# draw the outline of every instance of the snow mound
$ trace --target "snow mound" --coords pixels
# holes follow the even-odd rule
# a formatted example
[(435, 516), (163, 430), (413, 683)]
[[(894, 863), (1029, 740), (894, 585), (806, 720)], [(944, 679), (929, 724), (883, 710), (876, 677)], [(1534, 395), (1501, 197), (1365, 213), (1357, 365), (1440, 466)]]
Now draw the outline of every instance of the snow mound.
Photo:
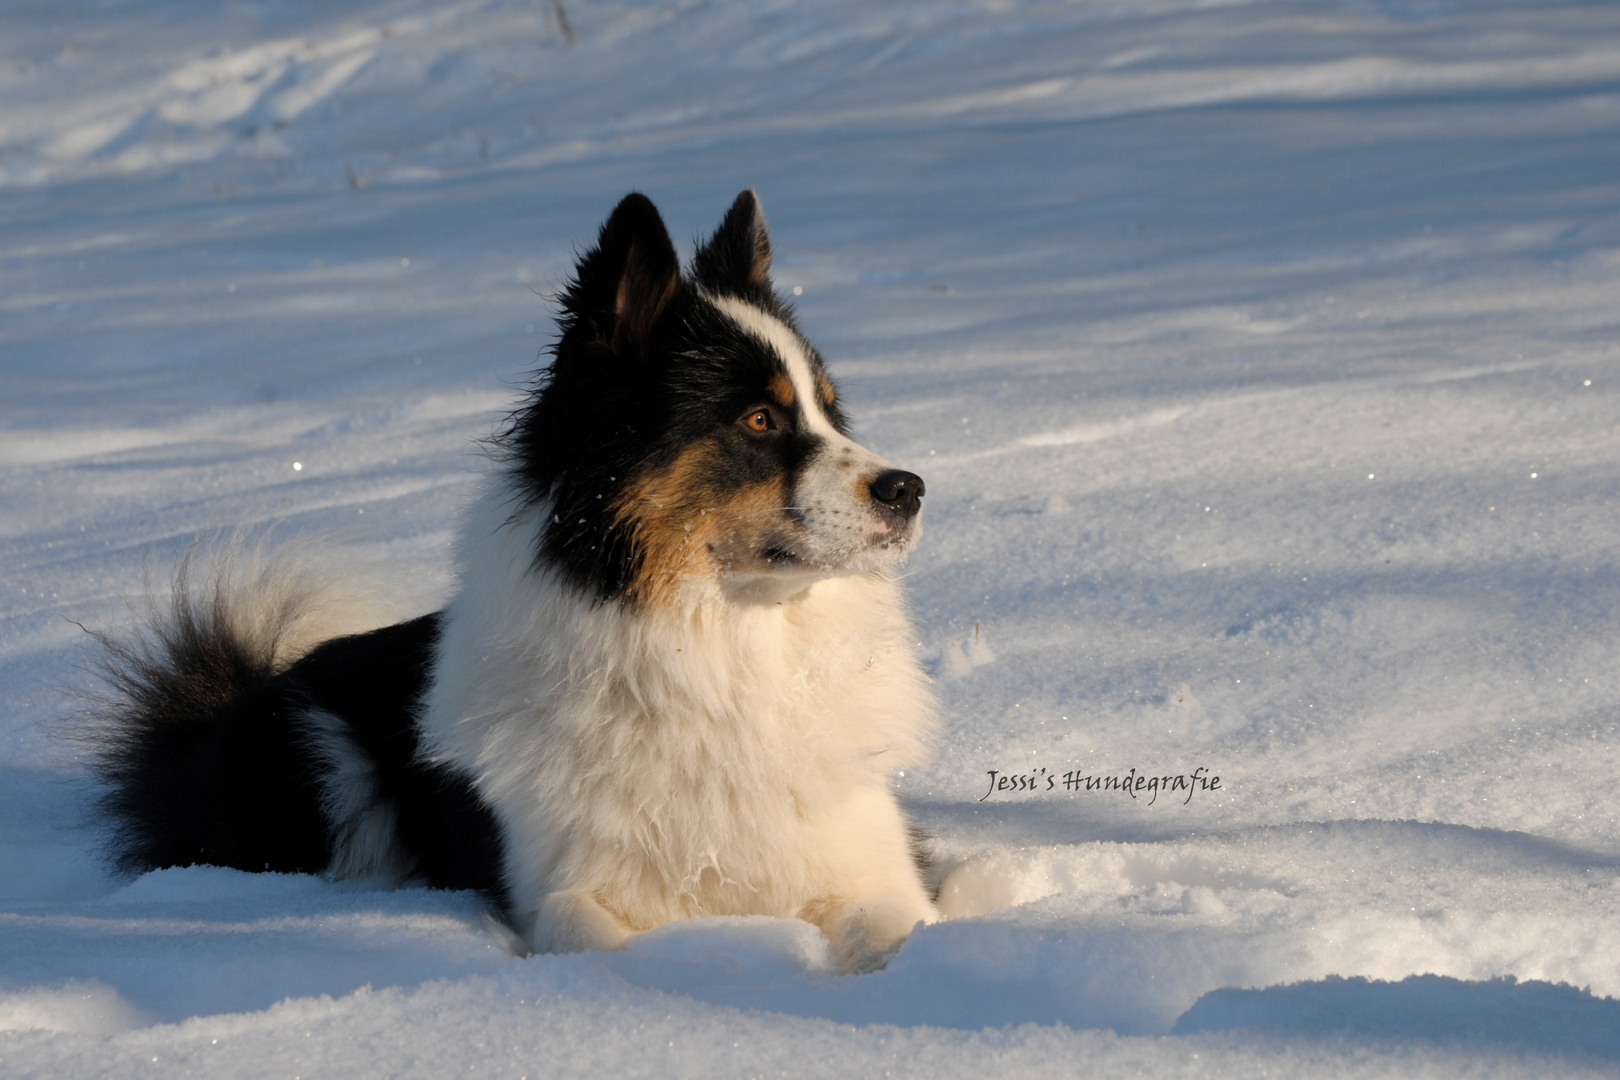
[(1185, 1034), (1245, 1028), (1317, 1033), (1365, 1033), (1388, 1039), (1412, 1037), (1438, 1041), (1483, 1042), (1544, 1051), (1571, 1051), (1620, 1060), (1620, 1001), (1598, 997), (1568, 985), (1537, 981), (1519, 982), (1510, 977), (1474, 983), (1435, 975), (1418, 975), (1396, 982), (1341, 977), (1255, 990), (1223, 988), (1206, 994), (1174, 1024), (1174, 1033)]
[(105, 1036), (152, 1023), (152, 1017), (123, 998), (116, 989), (95, 979), (65, 981), (54, 987), (33, 987), (25, 990), (7, 991), (0, 988), (0, 1032), (39, 1031)]

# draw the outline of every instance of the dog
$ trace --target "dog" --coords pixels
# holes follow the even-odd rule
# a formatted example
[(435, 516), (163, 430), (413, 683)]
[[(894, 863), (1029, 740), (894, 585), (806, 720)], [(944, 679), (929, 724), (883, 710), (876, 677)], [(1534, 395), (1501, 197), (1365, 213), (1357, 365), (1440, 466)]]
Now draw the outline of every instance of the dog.
[(99, 761), (114, 860), (125, 872), (199, 864), (481, 890), (532, 951), (616, 950), (632, 935), (679, 919), (730, 914), (800, 918), (822, 928), (843, 971), (880, 967), (916, 926), (939, 919), (922, 853), (891, 786), (891, 774), (923, 761), (936, 705), (918, 658), (896, 573), (919, 538), (924, 481), (854, 442), (833, 379), (771, 282), (771, 242), (757, 196), (744, 190), (684, 273), (657, 208), (637, 192), (619, 202), (561, 293), (554, 358), (493, 442), (493, 465), (460, 528), (455, 550), (459, 584), (444, 610), (383, 626), (296, 556), (223, 558), (206, 582), (183, 562), (168, 611), (129, 641), (106, 640), (110, 681)]

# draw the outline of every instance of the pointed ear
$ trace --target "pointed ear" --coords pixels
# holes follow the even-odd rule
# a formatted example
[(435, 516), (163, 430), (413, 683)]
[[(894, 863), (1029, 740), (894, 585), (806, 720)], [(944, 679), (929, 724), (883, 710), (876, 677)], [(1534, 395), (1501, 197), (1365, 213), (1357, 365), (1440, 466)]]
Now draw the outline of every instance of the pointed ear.
[(675, 293), (679, 280), (679, 263), (671, 240), (657, 209), (643, 194), (631, 193), (620, 202), (601, 229), (597, 245), (580, 259), (572, 282), (561, 297), (569, 329), (583, 328), (594, 338), (610, 345), (615, 351), (638, 350), (645, 345), (660, 315)]
[(738, 195), (717, 231), (699, 251), (694, 261), (694, 277), (709, 292), (747, 295), (750, 291), (771, 290), (770, 273), (772, 255), (766, 223), (758, 198), (752, 190), (744, 190)]

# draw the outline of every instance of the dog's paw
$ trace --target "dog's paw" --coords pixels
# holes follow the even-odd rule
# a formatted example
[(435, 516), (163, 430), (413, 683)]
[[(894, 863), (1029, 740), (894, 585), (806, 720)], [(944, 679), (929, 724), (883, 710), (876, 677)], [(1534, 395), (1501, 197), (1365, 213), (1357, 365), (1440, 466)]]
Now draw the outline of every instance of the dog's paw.
[(546, 897), (536, 917), (531, 937), (536, 951), (555, 952), (613, 951), (624, 948), (632, 933), (609, 911), (588, 893), (570, 890), (554, 893)]
[(862, 974), (883, 969), (916, 927), (937, 920), (938, 914), (930, 909), (919, 909), (916, 904), (889, 900), (850, 903), (823, 929), (828, 934), (840, 971), (847, 974)]
[(854, 924), (835, 945), (834, 952), (840, 973), (856, 975), (870, 973), (883, 969), (903, 944), (905, 937), (890, 939), (871, 936), (863, 924)]

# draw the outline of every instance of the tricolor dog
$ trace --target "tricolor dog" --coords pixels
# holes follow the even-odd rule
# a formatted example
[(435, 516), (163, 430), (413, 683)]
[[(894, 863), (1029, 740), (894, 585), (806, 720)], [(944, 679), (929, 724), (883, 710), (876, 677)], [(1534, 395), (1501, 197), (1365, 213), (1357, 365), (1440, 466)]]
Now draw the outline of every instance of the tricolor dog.
[(833, 381), (770, 280), (771, 247), (756, 196), (743, 191), (685, 273), (654, 204), (637, 193), (619, 203), (562, 293), (555, 357), (495, 442), (494, 465), (459, 529), (456, 590), (443, 610), (379, 628), (363, 606), (297, 556), (223, 558), (209, 575), (182, 568), (171, 611), (135, 640), (110, 644), (111, 698), (100, 761), (117, 860), (128, 871), (196, 863), (483, 890), (533, 950), (616, 949), (635, 933), (692, 916), (756, 914), (804, 919), (824, 930), (846, 971), (878, 967), (915, 926), (940, 917), (890, 777), (922, 758), (936, 708), (914, 646), (896, 573), (919, 538), (923, 481), (854, 442)]

